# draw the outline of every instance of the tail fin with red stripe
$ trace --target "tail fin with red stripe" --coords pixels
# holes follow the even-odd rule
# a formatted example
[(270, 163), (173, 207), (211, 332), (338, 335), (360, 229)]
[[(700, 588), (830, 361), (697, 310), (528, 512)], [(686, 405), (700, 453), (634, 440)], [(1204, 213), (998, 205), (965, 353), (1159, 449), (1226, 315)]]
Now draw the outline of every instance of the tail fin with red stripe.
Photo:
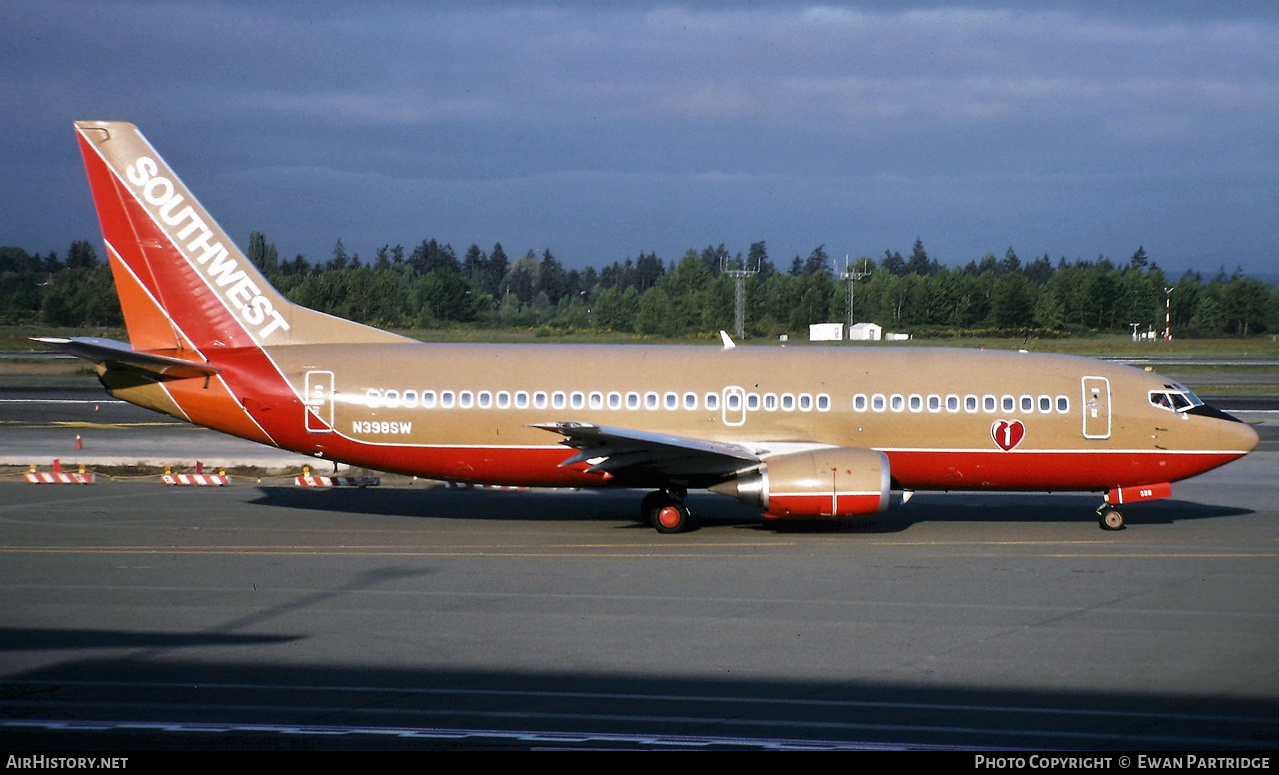
[(132, 348), (145, 351), (197, 351), (208, 361), (220, 348), (250, 348), (297, 344), (405, 341), (402, 337), (297, 306), (277, 292), (229, 238), (131, 123), (83, 120), (75, 124)]

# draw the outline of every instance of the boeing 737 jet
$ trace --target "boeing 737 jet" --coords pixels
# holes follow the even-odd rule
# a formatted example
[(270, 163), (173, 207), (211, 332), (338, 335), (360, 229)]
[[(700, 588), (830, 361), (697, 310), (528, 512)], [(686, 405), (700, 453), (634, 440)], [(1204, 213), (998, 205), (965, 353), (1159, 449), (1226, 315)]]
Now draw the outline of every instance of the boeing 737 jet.
[(1216, 468), (1253, 450), (1259, 441), (1253, 429), (1155, 373), (1081, 357), (1013, 352), (905, 348), (767, 347), (707, 347), (461, 344), (424, 343), (300, 307), (279, 294), (244, 256), (132, 124), (88, 120), (75, 124), (130, 342), (85, 338), (42, 340), (95, 363), (101, 382), (112, 396), (219, 431), (329, 461), (439, 480), (534, 487), (617, 487), (651, 489), (640, 512), (660, 532), (679, 532), (689, 525), (688, 490), (707, 489), (758, 507), (768, 519), (852, 517), (885, 511), (892, 491), (1091, 491), (1100, 493), (1099, 524), (1108, 529), (1122, 528), (1121, 504), (1171, 496), (1171, 483)]

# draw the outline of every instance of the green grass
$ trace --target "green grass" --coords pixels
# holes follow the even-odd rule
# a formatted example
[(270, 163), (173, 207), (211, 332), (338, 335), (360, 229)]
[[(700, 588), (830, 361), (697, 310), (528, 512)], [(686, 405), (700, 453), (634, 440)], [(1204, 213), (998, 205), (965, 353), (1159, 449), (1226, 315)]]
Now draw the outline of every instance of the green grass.
[(128, 337), (123, 328), (78, 328), (74, 329), (28, 326), (0, 326), (0, 351), (26, 351), (43, 352), (49, 349), (46, 345), (31, 341), (31, 337), (59, 337), (63, 338), (82, 337), (103, 337), (125, 341)]

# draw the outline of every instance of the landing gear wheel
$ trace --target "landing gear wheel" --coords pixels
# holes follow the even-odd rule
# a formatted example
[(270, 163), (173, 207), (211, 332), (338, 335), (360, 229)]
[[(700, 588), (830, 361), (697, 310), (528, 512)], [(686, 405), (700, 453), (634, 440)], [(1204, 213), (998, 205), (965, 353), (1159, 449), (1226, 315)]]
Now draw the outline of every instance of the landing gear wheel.
[(688, 528), (690, 515), (689, 511), (682, 501), (665, 492), (658, 491), (650, 494), (644, 498), (641, 507), (642, 512), (646, 519), (658, 533), (669, 534), (683, 532)]
[(1123, 516), (1119, 510), (1110, 506), (1104, 506), (1099, 511), (1099, 525), (1103, 530), (1112, 531), (1120, 530), (1124, 528), (1124, 520)]

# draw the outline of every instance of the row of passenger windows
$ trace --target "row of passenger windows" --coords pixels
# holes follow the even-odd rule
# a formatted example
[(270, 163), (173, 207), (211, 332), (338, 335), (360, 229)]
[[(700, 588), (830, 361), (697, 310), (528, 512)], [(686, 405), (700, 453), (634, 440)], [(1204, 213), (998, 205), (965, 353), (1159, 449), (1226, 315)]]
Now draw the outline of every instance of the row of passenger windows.
[[(719, 411), (721, 395), (713, 392), (700, 396), (693, 392), (637, 393), (603, 392), (525, 391), (510, 392), (431, 390), (421, 392), (371, 389), (366, 393), (369, 408), (463, 408), (570, 409), (651, 410), (698, 410)], [(852, 404), (855, 411), (930, 412), (978, 412), (1020, 412), (1067, 413), (1071, 410), (1068, 396), (994, 395), (947, 395), (855, 394)], [(726, 411), (775, 411), (828, 412), (832, 406), (828, 394), (748, 393), (729, 391), (724, 398)]]
[[(369, 408), (460, 408), (573, 409), (684, 410), (693, 411), (703, 408), (709, 411), (720, 411), (721, 395), (710, 391), (701, 396), (693, 392), (675, 393), (604, 392), (524, 391), (510, 392), (430, 390), (420, 392), (370, 389), (365, 396)], [(826, 394), (764, 394), (729, 391), (724, 399), (726, 411), (741, 411), (744, 406), (747, 410), (825, 412), (831, 409), (831, 397)]]
[(943, 397), (934, 393), (925, 397), (919, 394), (904, 396), (898, 393), (887, 396), (883, 394), (856, 394), (853, 399), (853, 410), (860, 412), (870, 411), (881, 412), (887, 410), (901, 412), (907, 409), (912, 412), (928, 411), (935, 413), (945, 410), (952, 413), (963, 411), (973, 413), (980, 411), (991, 413), (998, 411), (1009, 412), (1020, 411), (1024, 413), (1031, 413), (1037, 410), (1042, 413), (1068, 413), (1070, 409), (1070, 399), (1064, 395), (1054, 397), (1046, 395), (1035, 396), (987, 395), (980, 397), (970, 394), (962, 397), (952, 394)]

